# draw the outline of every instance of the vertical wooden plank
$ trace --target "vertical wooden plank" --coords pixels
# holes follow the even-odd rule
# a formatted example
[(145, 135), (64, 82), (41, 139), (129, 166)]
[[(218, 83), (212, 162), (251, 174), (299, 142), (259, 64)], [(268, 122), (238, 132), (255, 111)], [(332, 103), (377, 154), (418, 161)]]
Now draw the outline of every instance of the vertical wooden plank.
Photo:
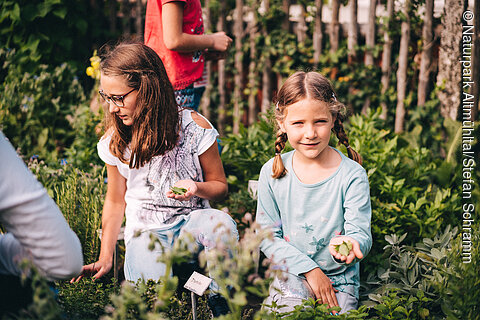
[[(382, 84), (381, 93), (383, 97), (385, 95), (390, 83), (390, 78), (392, 70), (391, 64), (392, 54), (392, 40), (389, 34), (390, 28), (391, 28), (394, 15), (394, 0), (387, 0), (387, 14), (386, 19), (388, 20), (384, 24), (384, 40), (382, 58), (382, 69), (381, 86)], [(380, 117), (386, 121), (388, 111), (386, 101), (381, 101), (382, 113)]]
[(417, 95), (417, 106), (424, 106), (427, 98), (428, 92), (428, 88), (430, 72), (430, 68), (432, 60), (433, 34), (433, 16), (434, 0), (426, 0), (425, 5), (424, 23), (422, 31), (422, 49), (420, 67), (418, 88)]
[(315, 0), (315, 6), (316, 10), (315, 15), (315, 21), (313, 37), (314, 61), (314, 67), (318, 69), (318, 64), (323, 48), (322, 44), (323, 42), (323, 34), (324, 30), (323, 29), (322, 16), (323, 4), (323, 0)]
[(409, 15), (411, 3), (410, 0), (406, 0), (403, 6), (402, 10), (406, 19), (402, 21), (401, 28), (401, 36), (399, 54), (399, 60), (397, 74), (397, 101), (395, 121), (395, 133), (400, 133), (404, 131), (404, 124), (406, 111), (405, 104), (407, 81), (408, 57), (408, 53), (410, 37), (410, 19)]
[(235, 70), (234, 81), (235, 85), (234, 90), (234, 99), (233, 122), (233, 134), (239, 134), (241, 112), (240, 107), (242, 100), (242, 96), (243, 86), (242, 82), (243, 74), (243, 64), (242, 60), (243, 54), (242, 50), (243, 30), (243, 0), (236, 0), (236, 6), (234, 14), (234, 25), (235, 47), (235, 56), (234, 60)]

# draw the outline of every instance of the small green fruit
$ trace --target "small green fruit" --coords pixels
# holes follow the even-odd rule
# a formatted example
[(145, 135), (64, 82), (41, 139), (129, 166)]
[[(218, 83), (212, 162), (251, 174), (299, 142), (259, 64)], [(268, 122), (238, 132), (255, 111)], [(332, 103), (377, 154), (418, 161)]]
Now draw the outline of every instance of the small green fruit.
[(187, 191), (187, 189), (179, 187), (173, 187), (173, 186), (170, 188), (173, 193), (177, 195), (184, 195)]
[(353, 247), (352, 243), (351, 242), (347, 240), (348, 241), (343, 241), (342, 244), (338, 245), (334, 245), (336, 251), (342, 255), (344, 256), (348, 256)]

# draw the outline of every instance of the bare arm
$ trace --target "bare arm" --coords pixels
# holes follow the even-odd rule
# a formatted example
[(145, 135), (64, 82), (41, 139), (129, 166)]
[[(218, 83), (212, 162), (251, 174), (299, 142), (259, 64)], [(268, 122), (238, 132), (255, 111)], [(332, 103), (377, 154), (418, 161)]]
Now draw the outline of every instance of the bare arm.
[(198, 182), (196, 183), (198, 187), (197, 194), (198, 197), (210, 200), (222, 200), (227, 194), (228, 190), (228, 186), (218, 149), (218, 145), (216, 141), (212, 146), (199, 157), (204, 176), (204, 182)]
[(103, 208), (102, 219), (102, 231), (101, 248), (99, 258), (95, 263), (83, 266), (82, 273), (75, 281), (79, 281), (83, 276), (92, 275), (97, 279), (103, 276), (109, 272), (112, 266), (113, 258), (113, 254), (117, 239), (123, 219), (126, 204), (124, 198), (126, 190), (126, 179), (122, 176), (120, 174), (116, 166), (106, 165), (107, 171), (108, 183), (106, 196)]
[(179, 2), (170, 2), (162, 5), (162, 22), (164, 43), (168, 49), (181, 52), (189, 52), (208, 49), (222, 52), (227, 50), (232, 40), (232, 39), (223, 32), (219, 32), (211, 34), (196, 35), (184, 33), (182, 28), (183, 24), (183, 4)]
[(199, 158), (204, 177), (204, 182), (198, 182), (191, 180), (181, 180), (175, 183), (175, 186), (187, 189), (186, 193), (182, 195), (174, 194), (171, 190), (167, 191), (167, 197), (182, 201), (188, 200), (194, 196), (209, 200), (222, 200), (226, 195), (228, 190), (228, 186), (218, 150), (218, 146), (217, 142), (214, 142), (211, 147), (199, 156)]
[[(166, 192), (168, 197), (183, 201), (189, 199), (194, 196), (209, 200), (222, 200), (226, 195), (228, 190), (228, 186), (218, 149), (218, 145), (215, 141), (208, 149), (199, 156), (200, 163), (203, 174), (204, 182), (198, 182), (191, 180), (180, 180), (174, 186), (186, 188), (187, 192), (183, 195), (176, 195), (170, 191)], [(211, 127), (209, 123), (201, 116), (197, 112), (192, 112), (192, 119), (200, 126), (206, 129), (210, 129)]]

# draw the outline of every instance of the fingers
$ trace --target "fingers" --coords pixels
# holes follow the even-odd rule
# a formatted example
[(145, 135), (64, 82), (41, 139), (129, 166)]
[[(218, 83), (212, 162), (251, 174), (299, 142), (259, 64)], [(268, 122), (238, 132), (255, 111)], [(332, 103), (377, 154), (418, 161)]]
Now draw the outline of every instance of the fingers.
[(166, 195), (168, 198), (172, 198), (176, 200), (182, 201), (186, 201), (192, 198), (194, 195), (192, 192), (188, 191), (185, 194), (181, 195), (174, 194), (173, 192), (169, 191), (167, 191)]
[(92, 277), (94, 281), (104, 276), (108, 271), (106, 273), (105, 268), (102, 267), (96, 274)]
[(93, 268), (94, 264), (89, 264), (91, 265), (87, 265), (83, 266), (80, 275), (77, 277), (75, 277), (70, 280), (70, 283), (76, 283), (78, 282), (88, 274), (90, 274), (94, 271)]
[(355, 255), (352, 250), (347, 257), (343, 257), (345, 258), (345, 262), (346, 264), (350, 264), (355, 259)]
[[(327, 296), (328, 300), (328, 304), (329, 308), (333, 308), (334, 307), (339, 306), (336, 296), (334, 289), (335, 290), (332, 286), (333, 291), (332, 289)], [(331, 311), (335, 314), (338, 313), (335, 311)]]
[(352, 250), (356, 258), (361, 259), (363, 258), (363, 253), (361, 251), (359, 243), (357, 241), (353, 241), (352, 243), (353, 247)]
[(83, 277), (83, 275), (79, 275), (78, 277), (74, 278), (71, 279), (70, 282), (72, 284), (80, 281)]
[[(339, 306), (336, 296), (335, 292), (339, 292), (335, 288), (331, 287), (331, 289), (326, 291), (322, 291), (319, 295), (319, 298), (317, 295), (317, 303), (323, 304), (327, 304), (329, 309), (338, 306)], [(332, 311), (333, 314), (337, 314), (337, 311)]]
[(221, 31), (223, 32), (218, 32), (214, 34), (215, 36), (214, 50), (222, 51), (226, 51), (229, 47), (233, 40), (225, 34), (225, 32)]
[[(352, 263), (356, 258), (361, 259), (364, 257), (361, 251), (359, 243), (354, 239), (348, 236), (339, 236), (334, 238), (330, 241), (329, 250), (330, 253), (335, 259), (348, 264)], [(348, 241), (352, 243), (352, 248), (346, 257), (338, 252), (335, 248), (335, 246), (340, 244), (344, 241)]]
[(173, 190), (168, 190), (165, 195), (169, 198), (171, 198), (180, 201), (186, 201), (191, 199), (196, 193), (198, 189), (198, 188), (195, 182), (191, 180), (180, 180), (175, 183), (174, 187), (181, 188), (186, 190), (185, 193), (181, 194), (173, 192)]

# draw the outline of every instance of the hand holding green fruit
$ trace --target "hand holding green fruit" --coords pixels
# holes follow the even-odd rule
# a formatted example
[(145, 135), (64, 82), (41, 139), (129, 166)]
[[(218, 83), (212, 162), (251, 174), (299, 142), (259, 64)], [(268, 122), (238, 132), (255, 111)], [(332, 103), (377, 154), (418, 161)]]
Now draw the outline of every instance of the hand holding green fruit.
[(352, 243), (348, 240), (347, 241), (343, 241), (342, 244), (336, 245), (334, 245), (336, 251), (345, 257), (348, 256), (353, 247)]
[(187, 191), (187, 189), (185, 188), (171, 186), (173, 187), (170, 188), (173, 193), (177, 195), (184, 195)]
[(186, 180), (181, 180), (174, 183), (169, 189), (166, 193), (166, 197), (181, 201), (189, 201), (192, 197), (197, 195), (198, 187), (195, 181), (188, 179), (184, 179)]
[(348, 236), (339, 236), (331, 239), (329, 247), (329, 250), (331, 254), (337, 261), (342, 262), (349, 264), (353, 262), (355, 258), (362, 259), (364, 254), (361, 252), (359, 243), (354, 239)]

